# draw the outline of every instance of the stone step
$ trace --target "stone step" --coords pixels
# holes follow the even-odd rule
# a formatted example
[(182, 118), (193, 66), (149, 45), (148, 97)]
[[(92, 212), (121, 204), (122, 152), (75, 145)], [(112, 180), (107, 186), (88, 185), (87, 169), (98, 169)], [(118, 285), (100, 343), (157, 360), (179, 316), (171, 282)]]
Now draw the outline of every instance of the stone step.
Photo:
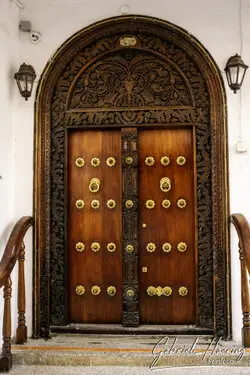
[(15, 365), (71, 366), (142, 366), (146, 368), (159, 369), (163, 367), (194, 366), (235, 366), (239, 367), (250, 366), (250, 349), (245, 349), (240, 345), (231, 341), (216, 340), (208, 336), (196, 337), (184, 336), (178, 337), (174, 336), (152, 335), (91, 335), (53, 334), (49, 340), (37, 339), (39, 340), (29, 340), (27, 344), (23, 345), (13, 345), (12, 349), (13, 353), (13, 360)]

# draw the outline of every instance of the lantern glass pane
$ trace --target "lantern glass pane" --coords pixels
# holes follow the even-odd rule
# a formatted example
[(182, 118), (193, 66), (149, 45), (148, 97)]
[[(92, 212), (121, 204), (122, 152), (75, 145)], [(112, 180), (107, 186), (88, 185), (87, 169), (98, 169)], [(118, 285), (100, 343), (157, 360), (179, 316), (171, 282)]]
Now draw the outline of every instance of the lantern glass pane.
[(229, 68), (230, 72), (231, 84), (235, 84), (237, 83), (238, 73), (238, 67), (231, 67)]
[(239, 85), (241, 85), (244, 77), (245, 71), (245, 67), (244, 69), (241, 65), (239, 68), (239, 74), (238, 81)]

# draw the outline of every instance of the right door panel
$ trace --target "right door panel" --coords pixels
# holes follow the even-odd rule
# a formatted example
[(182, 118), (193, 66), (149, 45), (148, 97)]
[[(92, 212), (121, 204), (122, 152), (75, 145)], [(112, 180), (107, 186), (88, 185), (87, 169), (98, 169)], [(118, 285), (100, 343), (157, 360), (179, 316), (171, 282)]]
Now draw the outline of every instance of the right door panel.
[(139, 240), (140, 306), (140, 324), (195, 324), (196, 316), (196, 218), (195, 205), (196, 200), (194, 183), (195, 179), (194, 161), (195, 153), (193, 141), (193, 128), (182, 128), (184, 129), (144, 130), (139, 131), (139, 200), (140, 204), (139, 231)]

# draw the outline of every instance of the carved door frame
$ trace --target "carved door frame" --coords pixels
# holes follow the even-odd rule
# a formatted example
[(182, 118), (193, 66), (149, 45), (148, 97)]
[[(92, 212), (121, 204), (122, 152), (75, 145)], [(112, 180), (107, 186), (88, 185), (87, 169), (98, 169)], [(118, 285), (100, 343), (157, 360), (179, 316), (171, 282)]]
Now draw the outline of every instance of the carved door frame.
[[(198, 305), (199, 316), (196, 329), (190, 332), (209, 333), (226, 338), (231, 337), (229, 228), (228, 224), (229, 206), (228, 194), (227, 127), (226, 101), (224, 85), (219, 69), (211, 56), (200, 42), (184, 30), (166, 21), (144, 16), (121, 16), (99, 22), (76, 33), (63, 44), (49, 61), (41, 76), (37, 91), (35, 109), (34, 210), (35, 224), (34, 228), (33, 285), (33, 337), (47, 336), (51, 326), (65, 326), (67, 322), (65, 292), (65, 278), (66, 267), (64, 242), (65, 222), (64, 168), (65, 164), (65, 135), (68, 129), (79, 128), (101, 128), (107, 126), (127, 127), (132, 126), (178, 126), (189, 125), (196, 128), (197, 165), (197, 195), (199, 256), (198, 261), (199, 276)], [(71, 84), (85, 66), (111, 52), (130, 46), (142, 51), (147, 51), (173, 65), (180, 73), (190, 78), (191, 104), (177, 107), (165, 106), (159, 108), (140, 108), (129, 110), (125, 108), (114, 108), (110, 111), (101, 109), (86, 111), (82, 108), (77, 109), (71, 106), (72, 91), (75, 87)], [(56, 306), (49, 302), (57, 295)], [(189, 332), (185, 330), (179, 332)]]

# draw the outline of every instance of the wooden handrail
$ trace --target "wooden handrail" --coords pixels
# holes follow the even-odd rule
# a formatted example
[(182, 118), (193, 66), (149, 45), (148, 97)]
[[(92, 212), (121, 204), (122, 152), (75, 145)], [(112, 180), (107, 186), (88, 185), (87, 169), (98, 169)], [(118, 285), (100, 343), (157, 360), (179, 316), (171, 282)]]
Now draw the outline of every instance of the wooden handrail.
[(25, 287), (24, 270), (25, 248), (23, 240), (27, 231), (33, 223), (32, 217), (27, 216), (21, 218), (14, 227), (11, 233), (1, 260), (0, 263), (0, 288), (3, 287), (4, 304), (3, 325), (3, 340), (2, 353), (0, 359), (0, 372), (6, 372), (10, 370), (12, 366), (11, 339), (11, 298), (12, 288), (11, 273), (17, 261), (19, 265), (18, 270), (18, 325), (16, 333), (16, 343), (24, 343), (27, 339), (27, 328), (25, 322)]
[(239, 251), (241, 266), (241, 298), (243, 318), (242, 338), (242, 342), (245, 347), (250, 347), (250, 296), (249, 285), (250, 263), (250, 227), (248, 222), (243, 214), (232, 214), (231, 217), (231, 221), (234, 225), (236, 229), (238, 235), (239, 241)]

